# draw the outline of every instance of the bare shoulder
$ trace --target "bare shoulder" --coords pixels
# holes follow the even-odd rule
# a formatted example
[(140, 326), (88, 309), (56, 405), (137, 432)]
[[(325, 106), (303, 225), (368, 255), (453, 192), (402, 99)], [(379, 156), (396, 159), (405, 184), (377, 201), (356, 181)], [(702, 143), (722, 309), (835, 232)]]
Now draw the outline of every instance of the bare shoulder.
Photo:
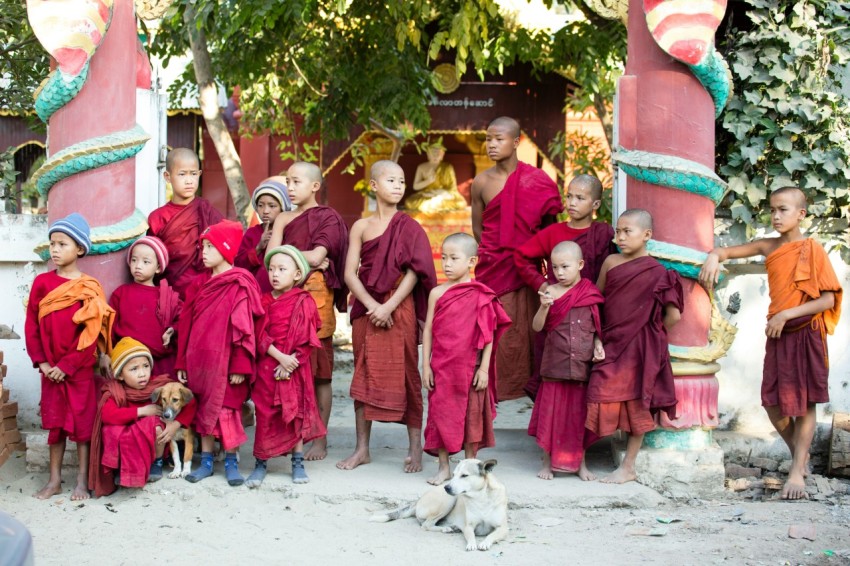
[(438, 285), (432, 289), (429, 295), (429, 301), (436, 302), (439, 298), (443, 296), (450, 286), (445, 283)]
[(621, 254), (618, 253), (609, 255), (604, 261), (602, 267), (603, 270), (607, 270), (613, 267), (620, 265), (630, 260)]
[(353, 239), (358, 239), (362, 240), (363, 234), (367, 226), (369, 218), (362, 218), (355, 221), (351, 228), (350, 233), (350, 237)]

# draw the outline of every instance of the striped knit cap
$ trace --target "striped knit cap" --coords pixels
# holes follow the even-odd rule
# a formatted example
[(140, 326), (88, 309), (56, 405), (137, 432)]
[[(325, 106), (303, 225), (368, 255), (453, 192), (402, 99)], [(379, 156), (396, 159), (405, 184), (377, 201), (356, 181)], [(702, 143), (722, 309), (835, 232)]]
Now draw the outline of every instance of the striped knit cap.
[(54, 222), (49, 228), (48, 233), (48, 238), (55, 232), (60, 232), (66, 234), (85, 250), (83, 255), (87, 255), (91, 249), (91, 230), (89, 225), (82, 215), (78, 213), (73, 213)]
[(277, 200), (280, 204), (282, 211), (291, 211), (293, 206), (289, 197), (285, 183), (282, 176), (276, 176), (264, 180), (260, 184), (253, 192), (251, 201), (255, 212), (258, 208), (258, 201), (261, 196), (266, 195), (271, 196)]
[(169, 256), (168, 251), (164, 243), (159, 238), (152, 236), (143, 236), (135, 241), (128, 250), (127, 257), (127, 263), (130, 264), (132, 253), (134, 249), (137, 245), (145, 245), (151, 248), (154, 252), (160, 267), (161, 272), (164, 272), (169, 262)]
[(147, 358), (152, 367), (153, 365), (153, 359), (150, 350), (142, 343), (130, 337), (124, 337), (113, 348), (111, 354), (111, 364), (113, 375), (117, 378), (120, 374), (125, 364), (135, 357), (143, 356)]
[(301, 273), (301, 278), (295, 282), (296, 286), (302, 285), (306, 280), (310, 272), (310, 266), (302, 252), (291, 245), (282, 245), (268, 250), (265, 256), (264, 260), (267, 270), (272, 257), (277, 254), (284, 254), (289, 256), (294, 260), (296, 265)]

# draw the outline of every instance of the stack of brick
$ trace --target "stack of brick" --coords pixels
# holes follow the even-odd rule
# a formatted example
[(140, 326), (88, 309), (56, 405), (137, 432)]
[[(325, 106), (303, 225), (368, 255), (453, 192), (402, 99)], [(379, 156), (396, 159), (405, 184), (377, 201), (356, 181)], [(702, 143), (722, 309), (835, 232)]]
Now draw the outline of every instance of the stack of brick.
[(3, 354), (0, 350), (0, 466), (2, 466), (14, 451), (25, 451), (26, 448), (19, 430), (17, 420), (18, 406), (17, 402), (10, 402), (10, 393), (8, 389), (4, 387), (3, 382), (7, 372), (7, 366), (3, 364)]

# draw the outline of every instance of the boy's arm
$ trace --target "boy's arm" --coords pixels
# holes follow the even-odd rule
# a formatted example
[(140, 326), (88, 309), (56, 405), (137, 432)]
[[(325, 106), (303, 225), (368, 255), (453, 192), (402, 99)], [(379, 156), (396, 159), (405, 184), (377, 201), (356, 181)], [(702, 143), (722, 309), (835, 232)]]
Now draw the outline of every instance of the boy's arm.
[(664, 316), (663, 323), (665, 327), (668, 331), (680, 321), (681, 317), (681, 313), (679, 309), (675, 305), (671, 304), (667, 304), (664, 308)]
[(286, 211), (282, 211), (275, 220), (271, 229), (271, 234), (267, 248), (268, 249), (282, 245), (285, 228), (294, 216), (294, 213)]
[(41, 299), (40, 294), (37, 289), (38, 281), (35, 281), (31, 289), (27, 305), (25, 321), (25, 343), (27, 352), (33, 363), (33, 367), (40, 367), (41, 364), (47, 364), (47, 357), (42, 344), (40, 333), (38, 318), (39, 303)]
[(254, 232), (249, 228), (243, 237), (233, 263), (234, 266), (250, 270), (263, 264), (263, 258), (260, 258), (257, 250), (258, 242), (253, 235)]
[(432, 343), (432, 328), (436, 299), (439, 287), (435, 287), (429, 294), (428, 305), (422, 340), (423, 348), (423, 363), (422, 386), (429, 391), (433, 389), (433, 375), (431, 367)]
[(697, 278), (706, 290), (710, 291), (719, 280), (720, 270), (720, 264), (729, 259), (734, 259), (751, 257), (761, 255), (768, 255), (769, 240), (765, 239), (760, 239), (740, 245), (727, 247), (720, 247), (712, 249), (707, 256)]
[(835, 303), (835, 296), (833, 291), (824, 291), (819, 298), (809, 301), (797, 306), (778, 312), (767, 321), (766, 334), (769, 338), (779, 338), (786, 323), (790, 320), (801, 317), (813, 315), (820, 313), (833, 308)]
[(116, 404), (114, 399), (110, 398), (104, 404), (101, 410), (101, 416), (103, 424), (110, 425), (125, 425), (135, 422), (139, 417), (138, 411), (141, 407), (130, 406), (120, 407)]
[(543, 240), (543, 230), (532, 236), (528, 241), (515, 249), (514, 254), (514, 264), (522, 280), (530, 287), (539, 291), (543, 291), (547, 282), (545, 277), (538, 268), (537, 261), (546, 257), (548, 252), (544, 249)]
[(476, 370), (473, 381), (473, 385), (476, 391), (480, 391), (487, 388), (489, 380), (489, 365), (492, 353), (493, 342), (489, 342), (483, 347), (481, 358), (481, 362)]
[(371, 312), (380, 305), (369, 293), (359, 278), (357, 273), (359, 268), (361, 247), (362, 247), (362, 236), (365, 224), (363, 220), (358, 220), (352, 227), (349, 238), (349, 246), (345, 264), (344, 279), (347, 286), (350, 291), (355, 297), (359, 301), (366, 307), (367, 311)]
[(471, 186), (471, 214), (473, 235), (476, 241), (480, 244), (482, 229), (482, 217), (484, 208), (484, 204), (482, 196), (482, 191), (481, 182), (477, 176)]
[(303, 254), (311, 268), (315, 268), (319, 267), (322, 263), (328, 256), (328, 251), (326, 247), (322, 246), (318, 246), (309, 251), (304, 251)]
[(604, 292), (604, 290), (607, 278), (607, 271), (613, 266), (615, 255), (609, 255), (605, 260), (602, 265), (600, 269), (600, 273), (596, 283), (597, 288), (602, 292)]
[(543, 330), (545, 323), (549, 310), (550, 305), (545, 305), (542, 303), (543, 295), (541, 292), (541, 304), (536, 313), (533, 319), (532, 324), (532, 329), (536, 332), (540, 332)]
[(368, 312), (372, 323), (381, 326), (392, 327), (392, 314), (406, 297), (411, 294), (418, 281), (418, 276), (412, 269), (408, 268), (398, 287), (385, 303)]

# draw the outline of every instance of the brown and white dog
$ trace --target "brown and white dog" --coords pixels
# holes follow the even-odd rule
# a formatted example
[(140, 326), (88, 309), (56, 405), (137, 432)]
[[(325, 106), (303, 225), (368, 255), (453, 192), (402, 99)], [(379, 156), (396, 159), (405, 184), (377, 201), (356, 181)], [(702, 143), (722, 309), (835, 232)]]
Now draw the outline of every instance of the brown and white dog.
[[(161, 418), (167, 422), (173, 422), (183, 408), (192, 400), (194, 394), (186, 387), (178, 382), (173, 382), (155, 389), (152, 394), (152, 401), (161, 405), (162, 409)], [(194, 433), (192, 429), (181, 427), (170, 442), (171, 455), (174, 469), (167, 477), (174, 479), (188, 475), (191, 471), (191, 466), (194, 450)], [(182, 463), (180, 462), (177, 442), (184, 439), (184, 450)]]
[[(491, 472), (497, 461), (492, 459), (483, 462), (476, 459), (465, 459), (458, 463), (450, 480), (443, 486), (436, 486), (430, 489), (416, 502), (389, 512), (371, 517), (369, 521), (384, 522), (415, 516), (425, 530), (443, 532), (462, 532), (467, 543), (466, 550), (488, 550), (493, 544), (506, 538), (508, 533), (506, 489)], [(476, 543), (476, 535), (487, 535), (480, 543)]]

